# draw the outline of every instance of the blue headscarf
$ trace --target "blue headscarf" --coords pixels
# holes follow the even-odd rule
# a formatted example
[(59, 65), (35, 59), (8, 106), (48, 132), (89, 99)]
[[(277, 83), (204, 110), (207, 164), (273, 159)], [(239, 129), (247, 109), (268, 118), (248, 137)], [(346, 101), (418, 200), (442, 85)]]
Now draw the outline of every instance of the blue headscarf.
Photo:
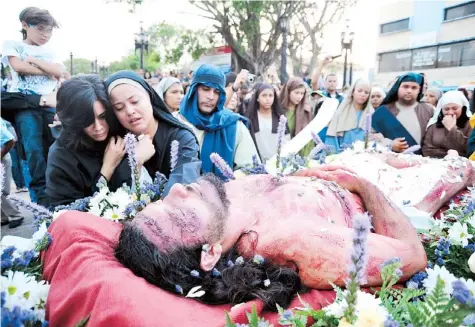
[[(201, 151), (202, 171), (206, 173), (211, 172), (221, 177), (221, 172), (211, 163), (210, 155), (214, 152), (218, 153), (227, 163), (233, 168), (235, 144), (237, 127), (237, 122), (241, 119), (247, 126), (247, 119), (223, 107), (226, 101), (225, 86), (225, 77), (223, 72), (217, 67), (213, 65), (203, 64), (195, 72), (191, 83), (189, 91), (180, 105), (180, 113), (194, 126), (199, 129), (205, 131), (205, 135)], [(203, 85), (220, 91), (219, 99), (215, 111), (210, 115), (205, 115), (200, 112), (198, 106), (198, 98), (197, 89), (198, 85)]]
[(398, 99), (398, 91), (401, 83), (406, 82), (414, 82), (420, 85), (420, 90), (417, 99), (418, 102), (422, 99), (423, 95), (424, 77), (418, 73), (411, 72), (400, 76), (398, 78), (387, 94), (381, 105), (384, 105), (396, 102)]

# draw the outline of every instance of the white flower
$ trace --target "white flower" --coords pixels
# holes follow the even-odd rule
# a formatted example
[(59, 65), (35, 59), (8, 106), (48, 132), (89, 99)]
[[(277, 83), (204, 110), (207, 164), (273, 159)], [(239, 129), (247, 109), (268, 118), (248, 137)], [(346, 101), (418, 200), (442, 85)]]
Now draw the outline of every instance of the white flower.
[(16, 306), (28, 310), (32, 308), (38, 309), (42, 309), (41, 304), (46, 302), (49, 289), (49, 285), (47, 285), (45, 281), (36, 282), (34, 276), (28, 275), (22, 272), (14, 272), (10, 270), (7, 277), (1, 275), (2, 290), (6, 290), (5, 307), (11, 310)]
[(440, 267), (436, 265), (433, 269), (426, 269), (428, 276), (423, 282), (424, 287), (425, 287), (428, 294), (434, 290), (438, 276), (442, 280), (446, 294), (451, 295), (453, 291), (452, 284), (457, 278), (444, 267)]
[(89, 202), (89, 206), (90, 208), (97, 207), (99, 208), (99, 204), (100, 204), (102, 200), (104, 200), (109, 192), (109, 190), (107, 187), (103, 187), (105, 188), (100, 189), (100, 191), (95, 194), (93, 198), (91, 198)]
[(107, 196), (107, 199), (111, 205), (119, 207), (118, 208), (118, 212), (122, 212), (129, 203), (131, 203), (131, 197), (129, 193), (122, 188), (118, 188), (115, 192), (111, 193)]
[(54, 212), (52, 216), (53, 220), (53, 221), (57, 219), (61, 214), (69, 210), (60, 210), (55, 212)]
[(459, 221), (453, 224), (453, 225), (449, 230), (449, 234), (448, 236), (450, 240), (453, 244), (456, 244), (464, 246), (464, 247), (468, 245), (468, 239), (472, 238), (473, 236), (474, 235), (468, 233), (467, 227), (467, 223), (462, 225)]
[(475, 215), (474, 215), (469, 219), (467, 221), (468, 225), (473, 226), (471, 227), (475, 228)]
[[(388, 313), (386, 309), (382, 305), (380, 299), (375, 298), (374, 296), (366, 292), (358, 291), (357, 294), (356, 313), (357, 315), (361, 314), (370, 313), (373, 318), (378, 317), (377, 321), (381, 320), (383, 322), (387, 319)], [(332, 304), (324, 308), (328, 315), (331, 315), (337, 318), (341, 318), (347, 306), (346, 298), (343, 298), (343, 300), (339, 302), (335, 302)], [(342, 293), (346, 296), (348, 292), (347, 290)]]
[(46, 222), (43, 222), (39, 228), (33, 235), (32, 237), (33, 245), (34, 247), (39, 241), (43, 240), (44, 237), (47, 232), (47, 229)]
[(205, 293), (205, 291), (204, 290), (200, 290), (202, 286), (201, 285), (199, 286), (193, 287), (188, 293), (186, 296), (188, 298), (194, 298), (203, 296)]
[(475, 253), (473, 253), (470, 257), (468, 261), (468, 265), (472, 273), (475, 273)]
[(102, 217), (106, 219), (116, 221), (121, 220), (124, 218), (122, 214), (123, 213), (119, 213), (114, 209), (106, 209)]

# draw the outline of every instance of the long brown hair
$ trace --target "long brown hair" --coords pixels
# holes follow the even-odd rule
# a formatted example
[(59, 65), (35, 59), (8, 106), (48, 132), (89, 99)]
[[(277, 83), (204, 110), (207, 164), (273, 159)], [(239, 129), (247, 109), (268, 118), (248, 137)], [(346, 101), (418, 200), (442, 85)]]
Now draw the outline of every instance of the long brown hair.
[(280, 101), (283, 108), (286, 113), (289, 107), (290, 101), (290, 94), (293, 90), (304, 87), (305, 91), (304, 95), (299, 104), (295, 107), (296, 121), (295, 131), (293, 133), (292, 137), (299, 133), (312, 119), (312, 112), (307, 90), (307, 85), (302, 78), (298, 77), (291, 77), (286, 83), (283, 87), (280, 93)]

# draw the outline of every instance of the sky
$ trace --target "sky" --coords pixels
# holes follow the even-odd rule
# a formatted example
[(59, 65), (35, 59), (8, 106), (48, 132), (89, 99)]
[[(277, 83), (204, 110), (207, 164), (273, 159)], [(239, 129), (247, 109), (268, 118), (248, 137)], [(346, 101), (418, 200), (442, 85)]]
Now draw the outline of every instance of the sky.
[[(144, 0), (144, 4), (137, 7), (134, 13), (129, 12), (130, 6), (125, 3), (119, 3), (110, 0), (15, 0), (2, 2), (2, 18), (0, 22), (0, 43), (13, 39), (21, 39), (20, 26), (18, 15), (24, 7), (33, 6), (48, 9), (61, 24), (61, 28), (55, 31), (51, 40), (50, 45), (61, 59), (68, 60), (71, 51), (76, 58), (85, 58), (91, 60), (97, 59), (99, 64), (107, 64), (129, 54), (134, 48), (134, 34), (138, 32), (142, 21), (144, 29), (151, 25), (165, 21), (169, 23), (178, 23), (190, 28), (201, 28), (209, 26), (212, 22), (196, 15), (198, 11), (186, 0)], [(356, 7), (348, 10), (347, 16), (355, 33), (354, 48), (354, 60), (365, 67), (370, 68), (374, 66), (376, 46), (378, 17), (373, 12), (377, 12), (369, 0), (360, 0)], [(341, 51), (340, 42), (340, 34), (343, 26), (337, 24), (331, 31), (325, 34), (326, 54), (337, 54)], [(370, 10), (372, 18), (368, 19)]]

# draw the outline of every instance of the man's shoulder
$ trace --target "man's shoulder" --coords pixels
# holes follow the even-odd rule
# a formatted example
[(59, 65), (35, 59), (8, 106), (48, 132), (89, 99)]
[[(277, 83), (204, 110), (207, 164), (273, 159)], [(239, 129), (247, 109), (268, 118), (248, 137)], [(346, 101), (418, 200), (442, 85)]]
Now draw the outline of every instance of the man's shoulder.
[(431, 104), (425, 103), (420, 103), (416, 106), (416, 110), (421, 111), (425, 113), (430, 113), (432, 116), (434, 112), (434, 108)]

